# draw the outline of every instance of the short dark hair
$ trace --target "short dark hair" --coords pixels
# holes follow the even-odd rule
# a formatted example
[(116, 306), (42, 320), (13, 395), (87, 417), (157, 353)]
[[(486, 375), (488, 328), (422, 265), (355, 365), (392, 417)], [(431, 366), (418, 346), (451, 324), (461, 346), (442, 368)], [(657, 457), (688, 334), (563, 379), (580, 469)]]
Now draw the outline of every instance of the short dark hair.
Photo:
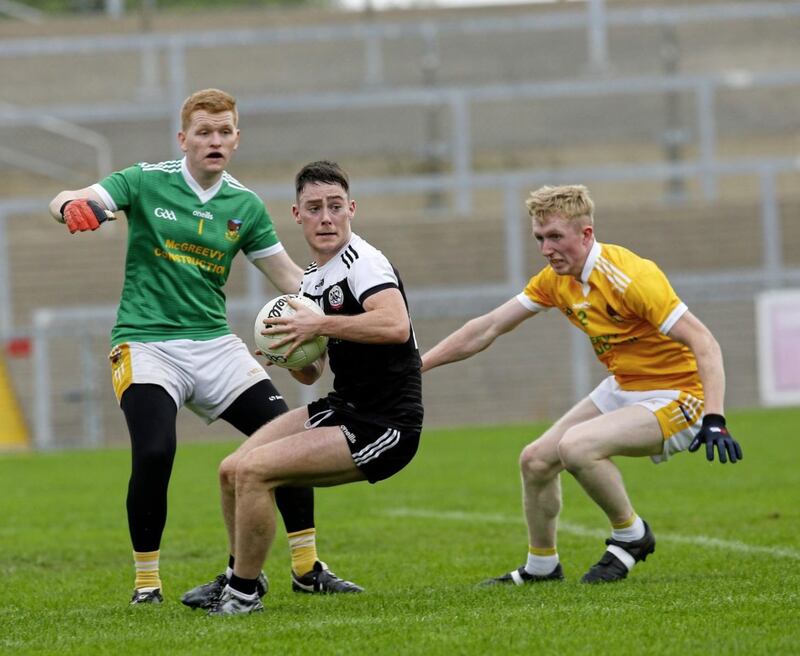
[(302, 168), (296, 176), (295, 180), (296, 194), (298, 198), (305, 187), (310, 184), (335, 184), (342, 187), (345, 193), (349, 195), (349, 178), (345, 171), (335, 162), (324, 160), (309, 163)]

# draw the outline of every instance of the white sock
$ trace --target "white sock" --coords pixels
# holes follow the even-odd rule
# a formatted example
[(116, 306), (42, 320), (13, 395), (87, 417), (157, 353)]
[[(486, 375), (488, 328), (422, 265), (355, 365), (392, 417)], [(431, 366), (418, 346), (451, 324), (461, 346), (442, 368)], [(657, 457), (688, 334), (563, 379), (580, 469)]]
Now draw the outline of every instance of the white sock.
[(645, 534), (645, 530), (643, 521), (638, 515), (633, 523), (629, 526), (625, 528), (612, 528), (612, 539), (627, 542), (634, 541), (642, 538)]
[(230, 580), (233, 574), (233, 570), (231, 567), (227, 567), (225, 573), (226, 578), (229, 580)]
[(258, 591), (251, 594), (247, 594), (240, 591), (233, 587), (229, 584), (227, 588), (233, 596), (239, 599), (246, 601), (254, 601), (258, 599)]
[(525, 570), (528, 574), (540, 576), (548, 575), (555, 569), (559, 562), (559, 558), (557, 554), (546, 556), (542, 556), (531, 554), (529, 552)]

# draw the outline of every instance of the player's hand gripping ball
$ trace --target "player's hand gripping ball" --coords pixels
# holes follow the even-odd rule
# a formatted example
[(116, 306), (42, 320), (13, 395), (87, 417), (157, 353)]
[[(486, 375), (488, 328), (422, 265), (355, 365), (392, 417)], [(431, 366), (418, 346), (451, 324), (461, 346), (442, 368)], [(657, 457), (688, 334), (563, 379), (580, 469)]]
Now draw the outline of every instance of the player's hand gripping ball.
[(291, 344), (275, 346), (285, 335), (280, 333), (268, 335), (261, 334), (262, 329), (271, 327), (268, 320), (271, 318), (289, 316), (297, 312), (289, 303), (289, 298), (299, 301), (306, 307), (318, 314), (323, 315), (323, 310), (312, 300), (304, 296), (292, 294), (279, 296), (268, 302), (260, 311), (255, 319), (254, 332), (254, 341), (256, 346), (269, 361), (278, 366), (288, 369), (302, 369), (317, 360), (324, 352), (327, 346), (328, 338), (324, 336), (318, 336), (301, 344), (287, 359), (286, 354)]

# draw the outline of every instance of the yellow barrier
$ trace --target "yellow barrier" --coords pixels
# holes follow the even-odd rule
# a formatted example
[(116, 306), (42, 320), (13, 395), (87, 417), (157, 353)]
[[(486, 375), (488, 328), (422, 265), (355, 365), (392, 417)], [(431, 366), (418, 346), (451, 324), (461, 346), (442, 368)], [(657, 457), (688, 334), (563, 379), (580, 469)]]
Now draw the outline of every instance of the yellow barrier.
[(2, 353), (0, 353), (0, 450), (11, 448), (27, 448), (29, 444), (28, 430), (22, 414), (16, 394), (10, 380)]

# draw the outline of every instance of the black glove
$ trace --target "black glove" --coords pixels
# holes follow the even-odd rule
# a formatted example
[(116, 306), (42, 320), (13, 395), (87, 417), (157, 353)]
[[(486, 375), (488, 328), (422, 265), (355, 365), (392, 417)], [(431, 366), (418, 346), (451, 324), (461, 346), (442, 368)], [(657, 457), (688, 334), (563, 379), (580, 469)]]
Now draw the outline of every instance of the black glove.
[(722, 415), (708, 414), (703, 417), (702, 427), (688, 447), (688, 451), (693, 452), (699, 449), (702, 443), (706, 443), (706, 456), (709, 461), (714, 461), (714, 447), (717, 447), (720, 463), (726, 463), (729, 457), (732, 464), (743, 458), (742, 450), (739, 444), (728, 432), (725, 419)]

